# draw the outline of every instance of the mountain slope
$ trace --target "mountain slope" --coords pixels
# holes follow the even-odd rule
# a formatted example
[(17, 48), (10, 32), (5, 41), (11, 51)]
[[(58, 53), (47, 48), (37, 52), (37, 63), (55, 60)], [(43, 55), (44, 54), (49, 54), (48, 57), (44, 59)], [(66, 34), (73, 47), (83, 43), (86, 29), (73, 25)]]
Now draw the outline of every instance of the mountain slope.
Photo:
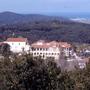
[(20, 36), (26, 37), (28, 38), (30, 42), (36, 41), (41, 39), (50, 40), (55, 40), (62, 41), (73, 42), (86, 43), (90, 43), (90, 24), (79, 23), (70, 21), (67, 19), (59, 17), (53, 17), (41, 15), (33, 14), (19, 14), (8, 12), (3, 12), (5, 13), (0, 13), (0, 40), (4, 40), (8, 37), (11, 37), (15, 32), (15, 37)]
[(44, 21), (57, 20), (63, 21), (67, 20), (67, 19), (60, 17), (55, 17), (51, 16), (53, 17), (49, 16), (42, 15), (36, 14), (18, 14), (11, 12), (2, 12), (4, 13), (0, 13), (0, 24), (8, 24), (21, 23), (29, 22), (40, 21)]

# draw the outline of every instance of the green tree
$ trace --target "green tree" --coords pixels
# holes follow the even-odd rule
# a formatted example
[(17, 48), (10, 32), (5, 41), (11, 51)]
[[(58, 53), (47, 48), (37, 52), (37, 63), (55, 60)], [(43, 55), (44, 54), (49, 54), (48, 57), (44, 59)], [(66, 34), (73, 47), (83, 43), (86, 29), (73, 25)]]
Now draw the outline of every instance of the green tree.
[(10, 46), (8, 44), (4, 43), (0, 45), (0, 52), (4, 57), (8, 57), (10, 55), (11, 51), (10, 50)]

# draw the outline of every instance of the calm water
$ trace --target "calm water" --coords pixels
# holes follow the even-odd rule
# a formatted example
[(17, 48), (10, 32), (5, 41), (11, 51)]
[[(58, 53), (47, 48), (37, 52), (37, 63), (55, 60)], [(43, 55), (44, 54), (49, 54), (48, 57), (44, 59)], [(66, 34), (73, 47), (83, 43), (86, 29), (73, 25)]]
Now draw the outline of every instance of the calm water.
[(83, 18), (90, 19), (90, 13), (50, 13), (47, 15), (55, 16), (59, 16), (69, 18)]

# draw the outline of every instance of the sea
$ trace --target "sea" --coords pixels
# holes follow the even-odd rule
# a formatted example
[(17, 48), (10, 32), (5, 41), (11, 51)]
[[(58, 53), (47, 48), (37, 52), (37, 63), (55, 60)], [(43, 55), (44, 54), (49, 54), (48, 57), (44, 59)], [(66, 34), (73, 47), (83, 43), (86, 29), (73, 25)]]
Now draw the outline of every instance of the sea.
[(47, 15), (54, 16), (58, 16), (62, 17), (75, 19), (76, 18), (80, 18), (83, 19), (81, 18), (86, 19), (90, 19), (90, 13), (86, 12), (75, 13), (71, 13), (65, 12), (63, 13), (50, 13)]

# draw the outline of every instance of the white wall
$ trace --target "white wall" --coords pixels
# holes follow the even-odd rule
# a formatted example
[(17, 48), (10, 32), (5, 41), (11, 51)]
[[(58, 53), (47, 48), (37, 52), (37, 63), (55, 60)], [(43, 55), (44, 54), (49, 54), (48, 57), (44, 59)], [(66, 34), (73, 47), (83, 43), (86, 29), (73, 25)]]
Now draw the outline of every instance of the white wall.
[[(55, 48), (49, 47), (51, 48), (46, 49), (48, 50), (44, 49), (40, 50), (40, 48), (37, 49), (37, 48), (34, 50), (30, 52), (34, 55), (32, 56), (42, 56), (42, 57), (46, 59), (48, 57), (52, 57), (56, 59), (59, 59), (60, 52), (59, 48)], [(43, 57), (43, 56), (44, 56), (45, 57)]]
[(27, 45), (26, 42), (6, 42), (8, 41), (4, 42), (10, 45), (10, 48), (13, 53), (14, 52), (18, 53), (23, 51), (23, 50), (27, 52), (29, 50), (30, 46), (31, 45)]

